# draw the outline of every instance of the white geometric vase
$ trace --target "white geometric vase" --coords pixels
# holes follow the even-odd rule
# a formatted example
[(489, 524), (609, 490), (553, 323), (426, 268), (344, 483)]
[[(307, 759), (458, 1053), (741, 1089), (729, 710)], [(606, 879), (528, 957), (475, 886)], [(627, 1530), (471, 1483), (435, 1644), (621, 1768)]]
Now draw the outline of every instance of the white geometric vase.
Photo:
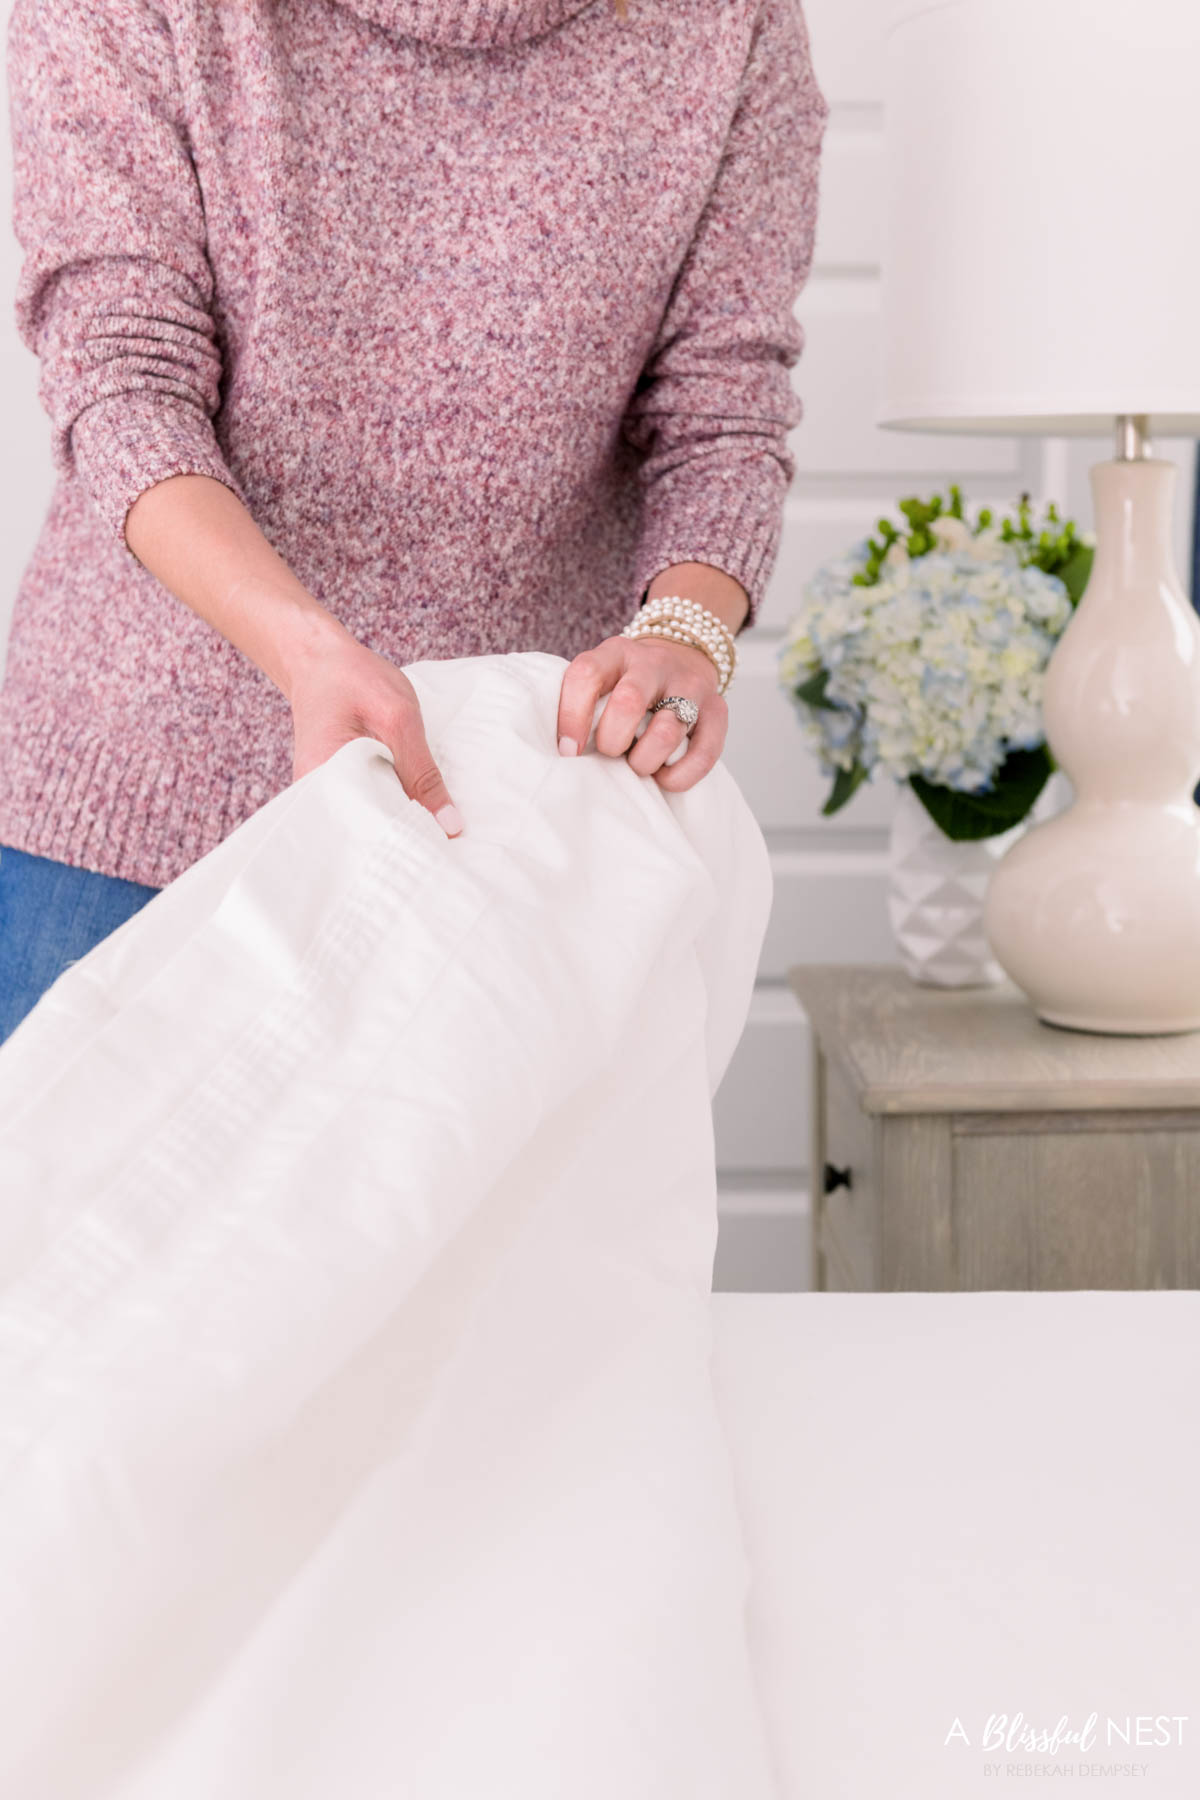
[(979, 840), (952, 841), (938, 827), (907, 782), (899, 782), (890, 833), (888, 911), (901, 962), (912, 979), (921, 984), (948, 987), (992, 986), (1006, 978), (983, 932), (983, 912), (988, 883), (998, 860), (1028, 827), (1024, 820), (1002, 834)]

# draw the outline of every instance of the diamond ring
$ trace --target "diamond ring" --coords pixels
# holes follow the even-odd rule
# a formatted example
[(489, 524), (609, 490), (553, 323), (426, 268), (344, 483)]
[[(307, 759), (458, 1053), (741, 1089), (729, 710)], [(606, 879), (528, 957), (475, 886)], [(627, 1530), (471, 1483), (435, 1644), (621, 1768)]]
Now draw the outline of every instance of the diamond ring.
[(689, 731), (696, 723), (699, 717), (699, 709), (696, 703), (690, 699), (678, 696), (667, 696), (656, 701), (649, 709), (652, 713), (664, 708), (670, 709), (682, 725)]

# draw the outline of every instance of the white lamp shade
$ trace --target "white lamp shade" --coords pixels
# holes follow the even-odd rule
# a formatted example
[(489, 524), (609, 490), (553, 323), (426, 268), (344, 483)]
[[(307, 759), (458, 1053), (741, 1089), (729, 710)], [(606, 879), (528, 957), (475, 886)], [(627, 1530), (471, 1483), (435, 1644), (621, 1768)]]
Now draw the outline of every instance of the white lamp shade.
[(1150, 414), (1154, 433), (1200, 435), (1200, 0), (907, 0), (893, 19), (888, 38), (882, 424), (899, 428), (991, 432), (1095, 433), (1108, 430), (1118, 414)]

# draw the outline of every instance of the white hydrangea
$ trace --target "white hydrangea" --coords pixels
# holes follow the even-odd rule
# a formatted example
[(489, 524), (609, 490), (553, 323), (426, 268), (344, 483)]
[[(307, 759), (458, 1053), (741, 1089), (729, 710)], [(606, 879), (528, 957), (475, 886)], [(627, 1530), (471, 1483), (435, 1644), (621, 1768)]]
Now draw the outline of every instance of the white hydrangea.
[[(779, 680), (794, 700), (803, 731), (827, 776), (861, 763), (872, 780), (880, 770), (901, 781), (917, 773), (936, 784), (967, 792), (985, 790), (1011, 748), (1033, 748), (1045, 739), (1041, 708), (1045, 666), (1073, 611), (1066, 589), (1060, 579), (1022, 562), (1018, 550), (990, 529), (975, 535), (960, 520), (942, 517), (932, 524), (939, 547), (918, 558), (889, 552), (875, 585), (855, 585), (852, 578), (869, 560), (866, 540), (843, 557), (822, 566), (805, 589), (803, 606), (792, 622), (779, 655)], [(836, 707), (813, 708), (793, 691), (823, 669), (829, 672), (824, 696)]]

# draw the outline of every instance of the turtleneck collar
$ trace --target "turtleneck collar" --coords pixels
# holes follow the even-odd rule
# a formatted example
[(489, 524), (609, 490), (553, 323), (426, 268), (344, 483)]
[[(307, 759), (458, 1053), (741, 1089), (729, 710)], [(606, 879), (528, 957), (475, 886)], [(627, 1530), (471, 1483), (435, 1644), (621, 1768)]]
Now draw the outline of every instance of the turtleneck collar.
[(468, 48), (502, 47), (534, 38), (556, 27), (598, 0), (337, 0), (345, 9), (398, 34), (445, 46)]

